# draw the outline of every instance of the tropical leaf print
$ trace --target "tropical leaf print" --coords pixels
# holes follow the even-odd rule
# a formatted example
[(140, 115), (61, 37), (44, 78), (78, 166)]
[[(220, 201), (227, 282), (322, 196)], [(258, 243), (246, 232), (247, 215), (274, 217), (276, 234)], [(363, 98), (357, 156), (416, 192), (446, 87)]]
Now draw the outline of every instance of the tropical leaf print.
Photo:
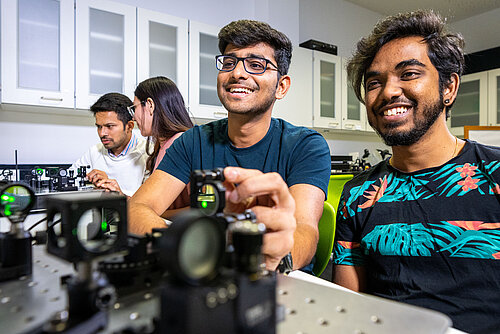
[(368, 251), (372, 250), (383, 255), (410, 256), (430, 256), (434, 248), (433, 238), (430, 232), (420, 223), (415, 224), (395, 223), (396, 224), (383, 225), (377, 226), (368, 234), (362, 239), (362, 247)]
[(500, 250), (500, 223), (488, 223), (477, 221), (443, 221), (438, 224), (429, 224), (438, 246), (437, 252), (449, 252), (451, 257), (458, 257), (492, 259), (498, 259), (498, 254)]
[(365, 259), (359, 246), (360, 243), (339, 241), (334, 244), (333, 254), (334, 253), (334, 264), (350, 265), (361, 266), (365, 264)]

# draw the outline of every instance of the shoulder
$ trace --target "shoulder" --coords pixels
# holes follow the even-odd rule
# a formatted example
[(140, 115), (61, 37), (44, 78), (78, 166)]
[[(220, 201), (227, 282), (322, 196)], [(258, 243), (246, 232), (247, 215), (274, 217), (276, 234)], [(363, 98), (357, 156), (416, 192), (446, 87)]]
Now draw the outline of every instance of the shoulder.
[(491, 159), (498, 160), (500, 159), (500, 147), (481, 144), (477, 142), (469, 140), (465, 140), (467, 141), (466, 149), (468, 148), (474, 151), (480, 155), (491, 158)]
[(366, 170), (361, 172), (355, 176), (345, 184), (344, 188), (347, 189), (358, 187), (364, 183), (373, 181), (382, 178), (390, 173), (387, 161), (383, 160), (374, 166)]
[(284, 120), (273, 117), (271, 125), (281, 131), (281, 136), (289, 143), (296, 144), (297, 146), (301, 146), (310, 144), (317, 145), (323, 149), (325, 149), (329, 151), (327, 143), (323, 136), (316, 131), (302, 126), (296, 126)]

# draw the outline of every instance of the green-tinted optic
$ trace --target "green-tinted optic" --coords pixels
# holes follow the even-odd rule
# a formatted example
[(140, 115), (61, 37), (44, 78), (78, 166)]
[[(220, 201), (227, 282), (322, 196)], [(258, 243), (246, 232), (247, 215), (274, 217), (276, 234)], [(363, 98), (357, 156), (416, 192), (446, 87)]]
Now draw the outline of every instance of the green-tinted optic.
[(4, 194), (4, 195), (1, 196), (1, 200), (6, 201), (8, 201), (10, 197), (10, 196)]
[(201, 204), (202, 208), (207, 208), (208, 204), (207, 201), (202, 201)]
[(72, 234), (75, 236), (76, 236), (78, 232), (77, 228), (75, 228), (72, 230)]
[(8, 216), (12, 215), (12, 213), (10, 209), (10, 205), (6, 205), (5, 208), (4, 213), (7, 217)]
[(106, 221), (103, 221), (101, 224), (101, 227), (102, 231), (105, 231), (103, 232), (107, 231), (107, 227), (108, 225)]

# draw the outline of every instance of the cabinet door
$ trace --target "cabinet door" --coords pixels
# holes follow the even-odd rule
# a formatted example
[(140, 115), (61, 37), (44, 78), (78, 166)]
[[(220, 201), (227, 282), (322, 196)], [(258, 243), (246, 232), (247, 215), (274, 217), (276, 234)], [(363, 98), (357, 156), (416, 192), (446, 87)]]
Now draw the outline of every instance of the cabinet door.
[(190, 60), (189, 64), (190, 68), (189, 73), (189, 109), (193, 117), (208, 119), (214, 119), (227, 117), (227, 112), (222, 105), (217, 94), (217, 79), (218, 71), (215, 65), (215, 56), (219, 54), (217, 36), (219, 28), (201, 23), (189, 21), (189, 40)]
[(39, 0), (35, 1), (29, 0), (1, 1), (1, 19), (2, 103), (9, 103), (74, 108), (74, 9), (73, 0)]
[(182, 94), (186, 103), (188, 102), (188, 20), (140, 8), (137, 9), (137, 84), (146, 79), (157, 76), (164, 76), (174, 81)]
[(272, 114), (274, 117), (281, 118), (295, 125), (301, 126), (312, 127), (313, 105), (313, 91), (312, 86), (313, 82), (312, 67), (312, 50), (306, 49), (296, 46), (293, 51), (292, 60), (289, 72), (291, 79), (291, 85), (289, 90), (284, 98), (275, 102)]
[(336, 129), (341, 129), (341, 64), (340, 57), (316, 51), (313, 51), (313, 109), (314, 111), (313, 126), (316, 127)]
[(131, 6), (102, 0), (77, 0), (76, 5), (76, 108), (88, 109), (101, 95), (111, 92), (123, 93), (132, 99), (136, 83), (136, 8)]
[(352, 87), (348, 82), (347, 77), (347, 73), (345, 69), (345, 59), (342, 59), (342, 95), (341, 99), (342, 105), (341, 111), (342, 121), (342, 129), (351, 130), (365, 130), (366, 126), (366, 109), (364, 105), (358, 100)]
[(488, 102), (487, 95), (487, 88), (488, 80), (487, 71), (463, 76), (459, 88), (456, 100), (451, 110), (451, 116), (448, 120), (448, 125), (454, 135), (463, 135), (464, 131), (463, 126), (467, 125), (472, 126), (483, 125), (487, 125), (487, 106)]
[(496, 126), (500, 125), (500, 69), (496, 69), (488, 72), (488, 95), (489, 99), (488, 104), (488, 125), (492, 126)]

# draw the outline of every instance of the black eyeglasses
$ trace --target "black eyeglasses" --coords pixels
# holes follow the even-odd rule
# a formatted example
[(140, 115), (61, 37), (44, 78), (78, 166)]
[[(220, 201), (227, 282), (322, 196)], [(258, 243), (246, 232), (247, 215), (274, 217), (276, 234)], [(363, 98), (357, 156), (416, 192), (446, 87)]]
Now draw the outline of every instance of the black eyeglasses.
[(220, 71), (229, 72), (235, 69), (239, 61), (242, 61), (244, 66), (245, 71), (250, 74), (263, 74), (268, 68), (268, 63), (275, 67), (274, 71), (275, 70), (279, 71), (278, 66), (274, 64), (269, 60), (264, 58), (256, 57), (239, 57), (231, 56), (219, 55), (215, 57), (216, 61), (216, 68)]
[[(133, 118), (135, 113), (135, 110), (138, 105), (131, 105), (133, 106), (128, 106), (127, 109), (131, 117)], [(138, 104), (140, 105), (144, 105), (146, 101), (142, 101)]]

